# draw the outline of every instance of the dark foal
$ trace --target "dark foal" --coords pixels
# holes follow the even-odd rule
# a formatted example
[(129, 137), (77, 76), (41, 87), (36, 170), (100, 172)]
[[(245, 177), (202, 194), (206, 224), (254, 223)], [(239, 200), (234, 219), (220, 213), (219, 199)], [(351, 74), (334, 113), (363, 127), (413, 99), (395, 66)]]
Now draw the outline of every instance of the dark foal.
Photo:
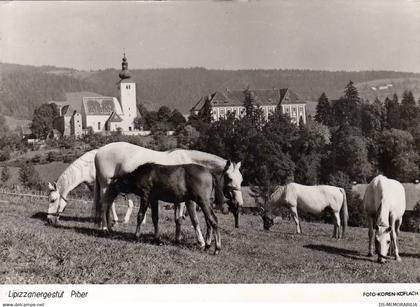
[[(158, 200), (170, 203), (192, 202), (193, 201), (198, 204), (204, 213), (207, 225), (214, 231), (215, 243), (216, 245), (215, 254), (218, 254), (221, 248), (220, 232), (218, 226), (218, 220), (212, 209), (211, 202), (212, 193), (214, 189), (214, 180), (213, 176), (207, 168), (194, 164), (190, 164), (166, 166), (150, 163), (140, 166), (134, 171), (115, 180), (112, 186), (112, 196), (122, 193), (133, 193), (141, 197), (140, 209), (138, 213), (137, 227), (135, 235), (137, 239), (140, 237), (141, 224), (143, 220), (149, 204), (150, 203), (152, 211), (152, 219), (155, 230), (155, 239), (159, 241), (159, 230), (158, 226), (159, 214)], [(207, 236), (206, 245), (211, 242), (211, 238)]]

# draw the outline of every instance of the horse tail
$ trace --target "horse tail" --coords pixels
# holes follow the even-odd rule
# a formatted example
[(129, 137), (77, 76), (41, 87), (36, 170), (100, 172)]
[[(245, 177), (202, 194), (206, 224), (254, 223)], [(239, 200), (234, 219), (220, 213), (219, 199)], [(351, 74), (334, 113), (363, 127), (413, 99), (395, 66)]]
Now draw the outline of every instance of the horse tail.
[(340, 218), (342, 221), (342, 234), (343, 238), (345, 236), (345, 232), (348, 222), (348, 217), (349, 219), (348, 213), (348, 209), (346, 193), (344, 189), (342, 188), (340, 188), (340, 190), (343, 196), (343, 202), (340, 211)]
[(212, 173), (213, 179), (213, 190), (214, 188), (215, 197), (214, 201), (218, 209), (222, 209), (223, 207), (224, 202), (223, 183), (223, 179), (221, 176), (220, 179), (217, 175), (213, 174)]

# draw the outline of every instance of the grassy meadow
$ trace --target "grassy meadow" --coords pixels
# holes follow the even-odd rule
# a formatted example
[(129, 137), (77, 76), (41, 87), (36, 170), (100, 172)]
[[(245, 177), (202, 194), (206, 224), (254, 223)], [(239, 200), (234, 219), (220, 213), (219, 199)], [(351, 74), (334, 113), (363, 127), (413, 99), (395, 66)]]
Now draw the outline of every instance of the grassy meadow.
[[(149, 210), (141, 241), (137, 243), (133, 238), (137, 209), (135, 208), (129, 225), (119, 225), (110, 237), (102, 237), (90, 221), (90, 203), (74, 202), (69, 204), (58, 227), (47, 226), (45, 221), (47, 202), (37, 199), (5, 198), (0, 194), (0, 282), (4, 284), (27, 283), (106, 283), (129, 284), (216, 283), (359, 283), (420, 282), (420, 234), (402, 232), (399, 240), (402, 262), (390, 261), (383, 265), (376, 263), (376, 258), (367, 258), (367, 228), (349, 228), (347, 239), (338, 241), (331, 238), (333, 225), (302, 222), (303, 235), (294, 235), (295, 227), (293, 221), (284, 221), (273, 226), (270, 232), (263, 231), (260, 217), (252, 215), (241, 216), (239, 229), (235, 229), (232, 215), (218, 214), (222, 240), (222, 250), (219, 256), (213, 256), (214, 244), (209, 252), (202, 251), (197, 247), (194, 233), (188, 217), (183, 223), (183, 241), (177, 246), (174, 241), (174, 230), (173, 211), (161, 207), (160, 220), (162, 238), (165, 244), (161, 246), (152, 243), (153, 228)], [(127, 207), (121, 204), (117, 209), (122, 219)], [(200, 222), (204, 233), (205, 227), (203, 215), (199, 212)]]

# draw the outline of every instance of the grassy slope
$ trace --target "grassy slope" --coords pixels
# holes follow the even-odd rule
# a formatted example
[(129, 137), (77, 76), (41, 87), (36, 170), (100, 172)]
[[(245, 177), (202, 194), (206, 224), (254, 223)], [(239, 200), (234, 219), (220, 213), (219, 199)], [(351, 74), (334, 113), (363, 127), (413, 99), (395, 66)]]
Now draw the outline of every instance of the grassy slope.
[[(184, 238), (181, 246), (176, 246), (173, 241), (174, 224), (172, 211), (161, 210), (161, 231), (165, 246), (151, 245), (152, 226), (148, 215), (148, 224), (144, 227), (142, 243), (133, 242), (132, 234), (135, 228), (134, 215), (129, 225), (122, 226), (109, 238), (100, 237), (89, 220), (90, 206), (85, 204), (70, 204), (59, 228), (47, 227), (42, 217), (47, 205), (34, 200), (14, 200), (0, 202), (0, 215), (2, 222), (0, 226), (0, 279), (2, 283), (233, 283), (338, 282), (420, 282), (420, 234), (402, 233), (400, 240), (400, 247), (403, 263), (392, 261), (382, 266), (365, 256), (367, 243), (367, 229), (349, 228), (349, 239), (338, 241), (331, 239), (332, 225), (302, 223), (304, 235), (294, 235), (294, 226), (290, 221), (276, 226), (269, 232), (262, 231), (260, 218), (256, 216), (241, 216), (241, 228), (234, 229), (232, 216), (218, 215), (222, 230), (222, 252), (218, 257), (197, 249), (189, 220), (185, 221), (183, 228)], [(120, 216), (125, 207), (119, 206)], [(205, 224), (201, 217), (201, 226)]]

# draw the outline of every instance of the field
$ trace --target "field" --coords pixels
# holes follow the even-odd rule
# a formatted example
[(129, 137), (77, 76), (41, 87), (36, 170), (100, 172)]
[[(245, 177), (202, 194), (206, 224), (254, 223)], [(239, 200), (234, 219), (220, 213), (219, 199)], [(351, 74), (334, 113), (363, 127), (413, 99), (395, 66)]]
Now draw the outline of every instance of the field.
[[(58, 227), (46, 226), (45, 221), (46, 203), (38, 199), (5, 198), (0, 194), (0, 282), (5, 284), (18, 283), (126, 283), (132, 284), (159, 283), (329, 283), (359, 283), (420, 282), (420, 234), (402, 232), (399, 242), (402, 262), (390, 261), (383, 265), (376, 263), (374, 258), (367, 258), (367, 228), (349, 228), (348, 239), (338, 241), (330, 238), (334, 226), (302, 222), (303, 235), (294, 235), (295, 226), (290, 220), (274, 225), (269, 233), (263, 230), (260, 217), (252, 215), (241, 215), (240, 229), (234, 229), (232, 216), (218, 214), (222, 238), (222, 250), (220, 255), (213, 256), (214, 245), (209, 252), (200, 251), (195, 244), (195, 237), (188, 217), (183, 224), (183, 239), (180, 245), (174, 244), (174, 232), (173, 211), (161, 207), (160, 218), (162, 238), (165, 244), (161, 246), (152, 243), (153, 230), (149, 211), (141, 242), (135, 242), (133, 238), (136, 208), (129, 225), (120, 225), (110, 237), (102, 237), (94, 227), (90, 218), (90, 204), (79, 202), (70, 203)], [(126, 207), (121, 205), (117, 210), (122, 218)], [(204, 231), (205, 224), (200, 211), (200, 222)]]

